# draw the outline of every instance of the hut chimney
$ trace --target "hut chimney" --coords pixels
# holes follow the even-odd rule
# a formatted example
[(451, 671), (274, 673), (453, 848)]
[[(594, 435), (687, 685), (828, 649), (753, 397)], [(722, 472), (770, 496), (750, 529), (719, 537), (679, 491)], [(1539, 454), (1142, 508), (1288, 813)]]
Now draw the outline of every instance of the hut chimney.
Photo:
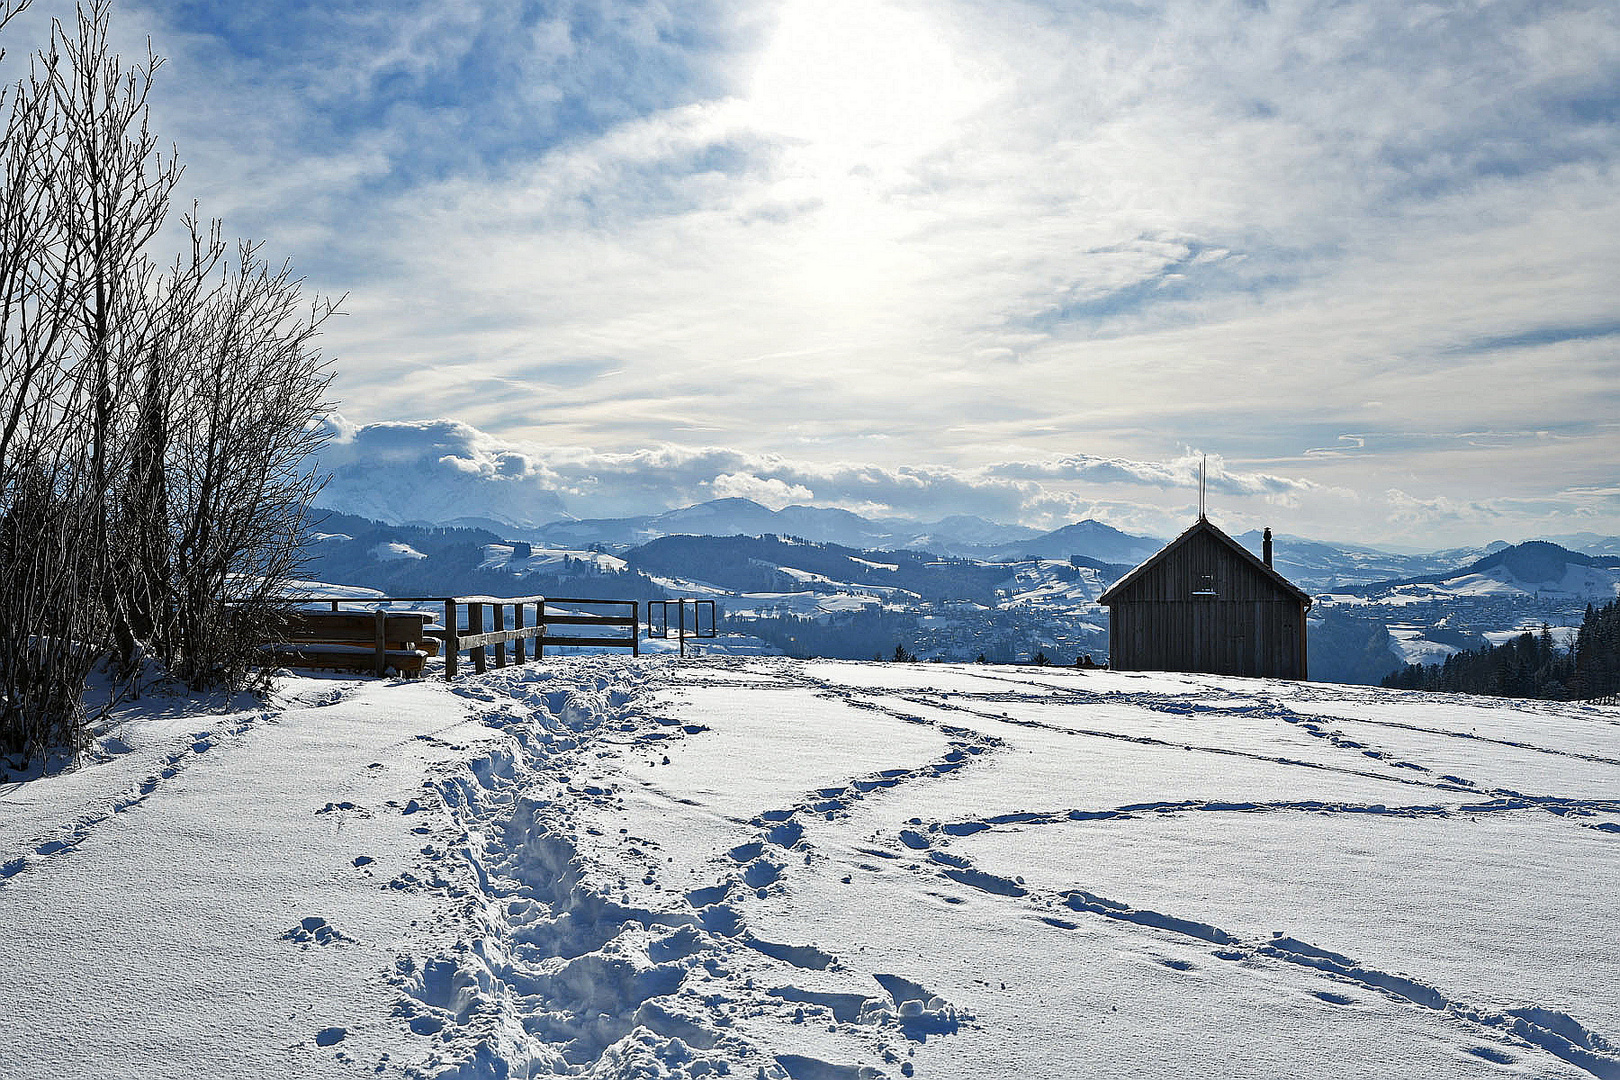
[(1273, 541), (1271, 528), (1267, 527), (1264, 531), (1263, 536), (1263, 561), (1265, 566), (1269, 568), (1273, 567)]

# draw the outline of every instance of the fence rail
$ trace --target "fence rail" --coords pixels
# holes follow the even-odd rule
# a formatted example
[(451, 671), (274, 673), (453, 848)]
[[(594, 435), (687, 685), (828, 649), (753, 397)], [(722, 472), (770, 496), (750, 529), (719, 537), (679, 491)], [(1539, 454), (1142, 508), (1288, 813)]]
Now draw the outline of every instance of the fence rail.
[[(442, 628), (425, 628), (424, 634), (444, 641), (444, 674), (451, 681), (458, 673), (461, 653), (467, 653), (475, 673), (485, 673), (491, 662), (499, 669), (510, 662), (523, 665), (529, 658), (542, 659), (546, 647), (582, 646), (627, 648), (640, 655), (640, 601), (538, 596), (512, 597), (310, 597), (284, 597), (290, 604), (329, 604), (331, 612), (340, 612), (340, 605), (373, 609), (378, 605), (418, 604), (434, 606), (434, 617), (442, 619)], [(553, 627), (600, 628), (608, 632), (597, 634), (553, 634)]]
[[(717, 636), (716, 602), (711, 599), (649, 601), (647, 608), (647, 634), (649, 638), (669, 638), (672, 627), (678, 639), (679, 655), (685, 658), (688, 638), (713, 638)], [(707, 627), (703, 621), (707, 612)]]

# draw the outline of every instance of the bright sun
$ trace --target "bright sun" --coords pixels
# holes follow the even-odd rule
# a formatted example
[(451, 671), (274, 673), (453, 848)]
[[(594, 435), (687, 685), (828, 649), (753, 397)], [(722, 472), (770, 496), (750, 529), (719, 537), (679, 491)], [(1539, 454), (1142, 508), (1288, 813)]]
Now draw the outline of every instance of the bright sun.
[(879, 0), (785, 0), (775, 34), (760, 61), (748, 100), (753, 122), (798, 143), (822, 171), (840, 172), (862, 166), (877, 171), (901, 165), (949, 140), (958, 122), (984, 99), (986, 90), (954, 53), (942, 30), (917, 10)]
[(759, 58), (747, 95), (734, 103), (743, 124), (768, 138), (779, 149), (766, 199), (795, 211), (777, 233), (778, 273), (772, 277), (773, 295), (795, 297), (798, 308), (813, 314), (819, 333), (869, 346), (893, 331), (894, 304), (909, 283), (932, 272), (928, 259), (909, 239), (928, 215), (911, 200), (917, 164), (957, 138), (965, 119), (990, 98), (992, 82), (953, 46), (950, 28), (933, 12), (901, 0), (783, 0), (774, 34)]

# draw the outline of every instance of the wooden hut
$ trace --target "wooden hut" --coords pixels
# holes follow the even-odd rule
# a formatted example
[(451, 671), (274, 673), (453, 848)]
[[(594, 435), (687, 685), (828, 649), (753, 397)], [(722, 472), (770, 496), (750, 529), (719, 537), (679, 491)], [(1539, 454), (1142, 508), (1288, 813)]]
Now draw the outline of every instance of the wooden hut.
[(1306, 618), (1311, 598), (1273, 569), (1271, 531), (1265, 530), (1263, 557), (1257, 557), (1202, 516), (1194, 525), (1104, 592), (1097, 602), (1110, 608), (1110, 666), (1123, 670), (1161, 670), (1297, 679), (1307, 678)]

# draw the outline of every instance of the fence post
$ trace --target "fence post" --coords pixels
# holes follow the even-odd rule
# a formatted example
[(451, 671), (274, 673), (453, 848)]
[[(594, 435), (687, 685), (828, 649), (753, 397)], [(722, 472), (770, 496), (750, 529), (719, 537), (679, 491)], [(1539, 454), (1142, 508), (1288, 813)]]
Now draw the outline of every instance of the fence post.
[[(493, 624), (492, 629), (496, 631), (505, 631), (505, 605), (500, 603), (492, 604)], [(495, 645), (495, 666), (503, 669), (506, 665), (507, 655), (506, 642), (498, 641)]]
[(447, 681), (453, 680), (457, 673), (458, 655), (460, 650), (458, 605), (453, 597), (444, 600), (445, 614), (445, 676)]
[(632, 613), (633, 617), (632, 630), (632, 656), (639, 656), (639, 641), (641, 632), (640, 619), (640, 606), (639, 601), (632, 601)]
[(335, 612), (339, 611), (339, 602), (336, 598), (330, 601), (331, 611), (335, 613)]
[[(474, 637), (482, 635), (484, 628), (483, 609), (485, 605), (481, 602), (468, 602), (468, 626), (469, 636)], [(487, 670), (486, 647), (481, 642), (469, 650), (476, 674), (484, 674)]]
[[(524, 604), (520, 602), (513, 605), (514, 617), (513, 629), (520, 631), (524, 629)], [(525, 662), (525, 641), (521, 636), (513, 641), (515, 652), (515, 663), (522, 666)]]
[(375, 674), (380, 677), (386, 672), (386, 612), (379, 608), (375, 613)]
[(535, 656), (537, 660), (543, 659), (544, 655), (546, 627), (547, 628), (544, 609), (546, 602), (542, 596), (536, 603), (536, 619)]

